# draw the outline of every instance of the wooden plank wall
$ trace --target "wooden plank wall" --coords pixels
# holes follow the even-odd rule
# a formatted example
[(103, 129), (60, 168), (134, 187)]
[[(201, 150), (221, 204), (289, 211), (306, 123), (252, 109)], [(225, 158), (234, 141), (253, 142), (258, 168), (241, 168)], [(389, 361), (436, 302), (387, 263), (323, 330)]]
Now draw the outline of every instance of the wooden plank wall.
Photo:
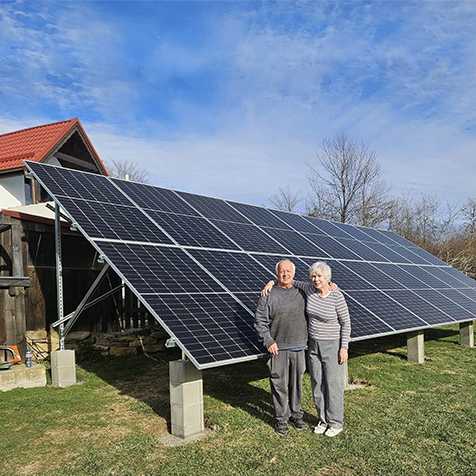
[[(20, 331), (24, 336), (25, 331), (43, 329), (48, 330), (57, 317), (56, 271), (51, 256), (54, 256), (54, 226), (23, 220), (21, 232), (23, 259), (23, 268), (30, 279), (30, 287), (26, 289), (15, 288), (17, 293), (23, 296), (23, 304), (15, 306), (15, 302), (9, 294), (9, 290), (0, 290), (0, 345), (7, 343), (7, 328), (11, 327), (11, 322), (21, 320)], [(65, 315), (75, 310), (101, 270), (97, 263), (95, 249), (78, 233), (73, 233), (66, 226), (62, 229), (63, 243), (63, 268), (64, 310)], [(86, 330), (92, 332), (104, 332), (143, 327), (149, 324), (146, 311), (131, 292), (127, 288), (123, 293), (119, 292), (84, 311), (71, 331)], [(11, 273), (10, 232), (4, 232), (0, 249), (0, 274), (7, 275)], [(92, 298), (103, 294), (122, 282), (111, 269)], [(91, 265), (85, 266), (85, 256), (89, 259)], [(13, 222), (20, 223), (20, 220), (12, 219)], [(31, 261), (37, 261), (34, 267)]]

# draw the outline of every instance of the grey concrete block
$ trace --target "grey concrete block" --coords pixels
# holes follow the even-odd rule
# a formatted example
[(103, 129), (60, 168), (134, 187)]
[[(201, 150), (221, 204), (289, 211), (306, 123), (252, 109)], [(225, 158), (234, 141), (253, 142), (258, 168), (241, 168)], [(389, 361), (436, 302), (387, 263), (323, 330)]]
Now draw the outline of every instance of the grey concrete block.
[(170, 362), (169, 367), (169, 379), (171, 383), (180, 383), (203, 379), (202, 378), (202, 372), (195, 367), (192, 363), (184, 360), (179, 360)]
[(61, 367), (75, 365), (75, 352), (71, 350), (56, 351), (51, 353), (51, 365), (57, 367)]
[(424, 363), (424, 333), (423, 329), (418, 331), (414, 331), (407, 334), (407, 352), (408, 362), (419, 363), (419, 364)]
[(460, 329), (460, 345), (464, 346), (473, 347), (474, 347), (474, 321), (472, 321), (468, 322), (460, 323), (459, 327)]
[(203, 387), (202, 380), (197, 381), (188, 382), (181, 384), (174, 383), (170, 383), (170, 400), (176, 404), (183, 405), (201, 402), (203, 399)]
[(62, 351), (58, 351), (51, 353), (51, 367), (52, 385), (55, 387), (65, 387), (76, 384), (76, 376), (75, 353), (73, 350), (64, 350)]

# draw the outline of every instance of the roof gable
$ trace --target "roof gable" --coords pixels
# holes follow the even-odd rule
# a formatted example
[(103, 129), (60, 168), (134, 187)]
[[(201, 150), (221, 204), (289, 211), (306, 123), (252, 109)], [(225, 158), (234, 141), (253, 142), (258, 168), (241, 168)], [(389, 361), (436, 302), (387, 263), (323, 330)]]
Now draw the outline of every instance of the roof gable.
[(72, 134), (74, 131), (78, 131), (94, 157), (97, 161), (97, 165), (107, 174), (106, 170), (80, 123), (77, 117), (69, 120), (33, 127), (0, 135), (0, 172), (10, 171), (23, 168), (23, 160), (30, 160), (36, 162), (40, 162), (54, 150), (58, 149)]

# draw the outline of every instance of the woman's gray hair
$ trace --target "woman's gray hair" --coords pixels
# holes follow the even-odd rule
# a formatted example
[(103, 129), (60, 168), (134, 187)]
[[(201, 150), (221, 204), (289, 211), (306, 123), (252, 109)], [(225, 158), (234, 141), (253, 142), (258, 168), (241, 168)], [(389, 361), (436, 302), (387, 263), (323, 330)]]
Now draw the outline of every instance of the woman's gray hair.
[(329, 282), (331, 280), (332, 274), (331, 269), (327, 263), (322, 261), (319, 261), (312, 264), (309, 269), (309, 274), (312, 279), (312, 276), (318, 273), (318, 271), (321, 271), (324, 276), (328, 278)]

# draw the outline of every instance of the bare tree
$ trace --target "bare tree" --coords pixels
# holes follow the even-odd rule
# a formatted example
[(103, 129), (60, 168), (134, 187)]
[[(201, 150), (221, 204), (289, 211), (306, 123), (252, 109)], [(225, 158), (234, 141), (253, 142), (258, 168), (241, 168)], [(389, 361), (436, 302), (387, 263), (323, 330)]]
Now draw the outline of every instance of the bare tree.
[(426, 247), (428, 244), (437, 242), (439, 238), (439, 233), (441, 226), (439, 219), (440, 211), (440, 205), (436, 197), (423, 194), (417, 195), (414, 189), (406, 192), (393, 201), (392, 212), (389, 218), (389, 228), (419, 246)]
[(342, 222), (346, 222), (372, 226), (379, 226), (389, 215), (391, 202), (388, 197), (389, 189), (381, 178), (382, 172), (375, 153), (363, 142), (357, 143), (349, 140), (345, 133), (341, 132), (331, 139), (323, 139), (320, 149), (316, 154), (318, 164), (307, 163), (310, 171), (309, 180), (312, 191), (307, 203), (307, 211), (311, 215)]
[(298, 205), (303, 200), (299, 191), (293, 193), (288, 185), (286, 188), (279, 188), (277, 192), (270, 197), (270, 202), (276, 209), (291, 212), (295, 212)]
[(461, 211), (463, 215), (464, 221), (464, 227), (467, 233), (476, 240), (476, 199), (469, 198), (463, 206)]
[(144, 183), (148, 183), (148, 172), (142, 169), (139, 169), (136, 163), (132, 161), (124, 160), (126, 161), (112, 159), (111, 162), (112, 164), (107, 163), (107, 168), (109, 173), (113, 177)]

